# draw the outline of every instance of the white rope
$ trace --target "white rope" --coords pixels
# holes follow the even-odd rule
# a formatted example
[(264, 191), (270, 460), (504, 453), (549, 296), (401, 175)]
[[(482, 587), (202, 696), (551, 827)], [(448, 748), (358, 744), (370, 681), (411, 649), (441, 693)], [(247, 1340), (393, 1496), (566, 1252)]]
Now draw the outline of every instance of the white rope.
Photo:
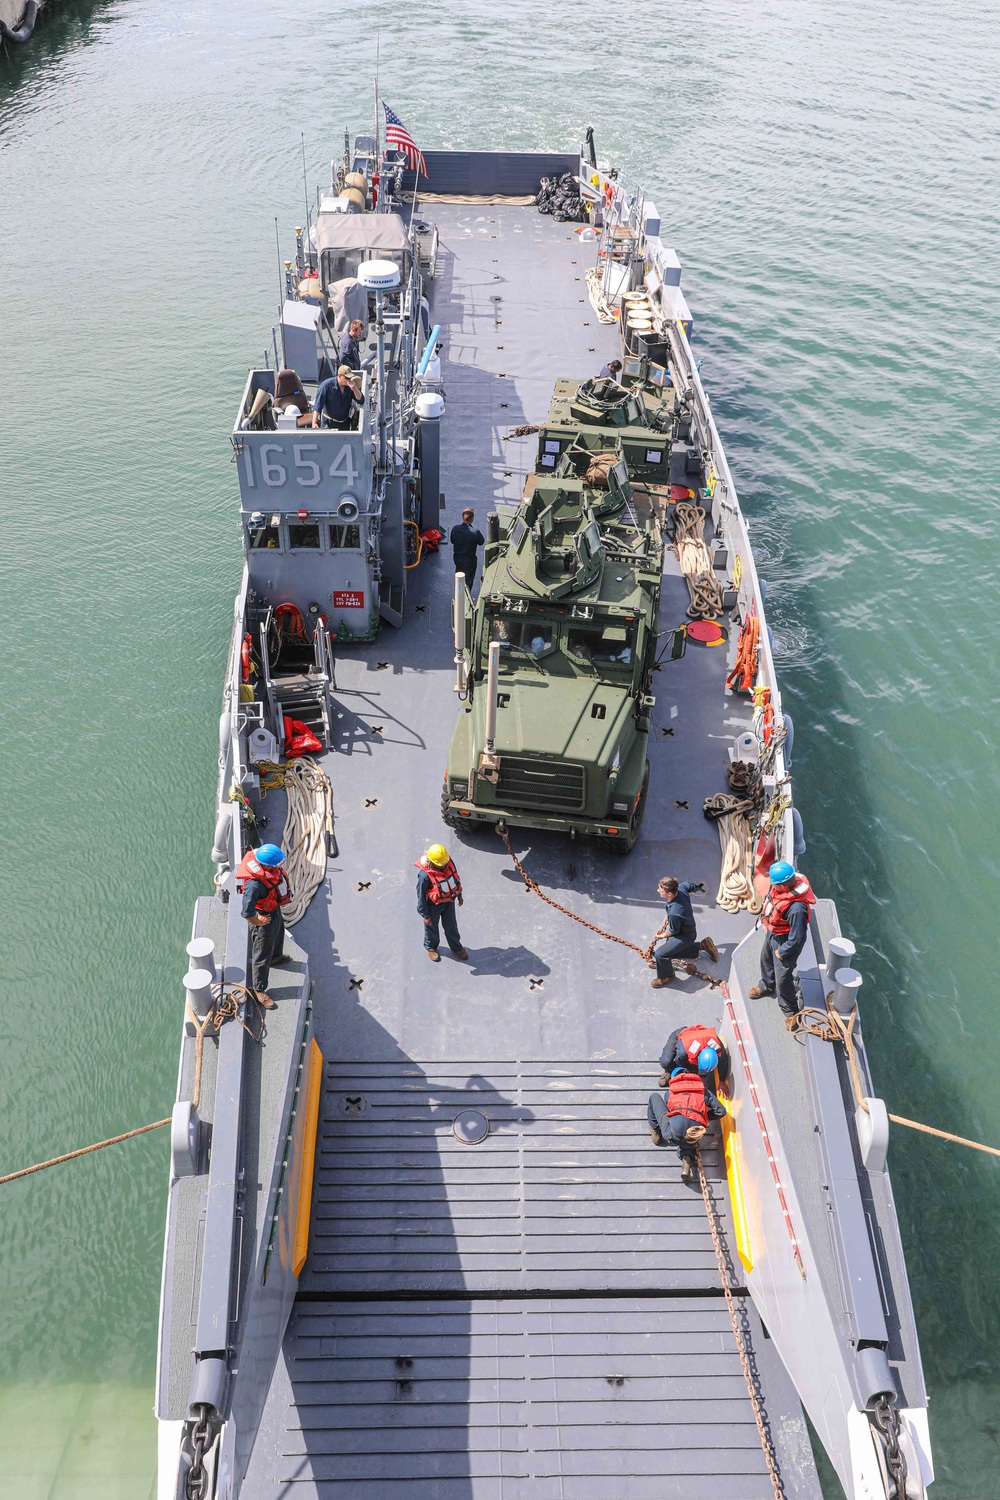
[(286, 856), (286, 871), (292, 900), (281, 910), (286, 926), (292, 926), (302, 918), (318, 888), (325, 879), (327, 864), (327, 835), (333, 832), (332, 788), (327, 775), (313, 759), (304, 756), (283, 768), (288, 804), (283, 840)]
[(611, 324), (617, 322), (612, 305), (608, 301), (605, 295), (602, 282), (602, 273), (597, 267), (590, 267), (586, 272), (586, 283), (591, 304), (598, 316), (600, 323)]
[[(722, 869), (716, 904), (726, 910), (734, 913), (746, 909), (757, 912), (760, 908), (754, 889), (752, 874), (752, 836), (750, 824), (743, 812), (730, 811), (717, 818), (719, 836), (722, 855)], [(736, 807), (742, 805), (737, 797), (727, 793), (720, 793), (706, 800), (706, 808)]]
[(715, 576), (703, 533), (705, 514), (701, 508), (691, 503), (678, 502), (675, 507), (675, 541), (680, 569), (687, 583), (691, 602), (686, 614), (692, 618), (718, 618), (722, 609), (722, 588)]

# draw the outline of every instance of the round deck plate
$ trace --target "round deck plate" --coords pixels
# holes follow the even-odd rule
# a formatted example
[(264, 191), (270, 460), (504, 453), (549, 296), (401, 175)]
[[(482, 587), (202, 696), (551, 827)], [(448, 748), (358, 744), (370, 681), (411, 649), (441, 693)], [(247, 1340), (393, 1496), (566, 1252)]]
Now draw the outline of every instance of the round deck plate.
[(485, 1140), (489, 1133), (489, 1121), (479, 1110), (469, 1109), (461, 1111), (454, 1119), (452, 1127), (453, 1133), (458, 1140), (465, 1144), (478, 1144)]

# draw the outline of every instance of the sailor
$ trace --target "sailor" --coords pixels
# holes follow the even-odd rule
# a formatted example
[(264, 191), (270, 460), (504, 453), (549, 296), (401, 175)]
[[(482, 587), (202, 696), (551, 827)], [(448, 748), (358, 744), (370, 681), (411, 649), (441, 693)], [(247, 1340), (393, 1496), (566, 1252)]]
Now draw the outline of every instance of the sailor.
[(650, 961), (650, 967), (655, 967), (657, 976), (651, 983), (651, 988), (660, 989), (672, 983), (676, 978), (672, 958), (694, 959), (701, 953), (705, 953), (713, 963), (718, 960), (718, 950), (711, 936), (698, 941), (697, 929), (690, 898), (691, 892), (704, 891), (704, 885), (678, 881), (675, 877), (663, 877), (658, 884), (658, 893), (666, 903), (666, 921), (654, 937), (653, 957)]
[(484, 544), (484, 536), (479, 530), (474, 528), (475, 513), (472, 508), (467, 508), (462, 511), (462, 522), (453, 527), (450, 533), (450, 540), (453, 550), (455, 572), (465, 574), (466, 585), (471, 593), (477, 568), (477, 549)]
[(364, 334), (364, 323), (359, 319), (354, 319), (341, 339), (339, 351), (341, 366), (349, 366), (353, 371), (360, 372), (362, 366), (360, 342)]
[(710, 1077), (714, 1072), (719, 1087), (725, 1086), (730, 1073), (730, 1059), (727, 1049), (720, 1039), (716, 1028), (700, 1025), (691, 1025), (674, 1030), (670, 1035), (660, 1055), (660, 1064), (663, 1071), (659, 1079), (659, 1087), (665, 1088), (674, 1069), (678, 1067)]
[(794, 1016), (802, 1007), (801, 987), (795, 973), (795, 966), (805, 943), (810, 917), (810, 907), (817, 901), (808, 880), (784, 860), (770, 865), (769, 875), (770, 885), (762, 907), (760, 922), (766, 932), (760, 966), (761, 982), (749, 990), (749, 997), (754, 999), (777, 994), (780, 1008), (786, 1016)]
[(414, 865), (418, 869), (417, 886), (417, 910), (424, 923), (424, 947), (430, 960), (438, 963), (441, 926), (452, 952), (461, 961), (469, 957), (462, 944), (458, 929), (455, 905), (463, 905), (462, 885), (456, 867), (445, 848), (439, 844), (433, 844)]
[(617, 382), (622, 369), (622, 362), (616, 359), (610, 361), (604, 365), (600, 372), (599, 378), (609, 378)]
[(325, 425), (341, 430), (353, 429), (355, 422), (355, 410), (363, 398), (356, 371), (346, 364), (341, 364), (336, 377), (332, 377), (322, 382), (317, 391), (311, 425), (318, 428), (322, 416)]
[(727, 1111), (699, 1073), (676, 1067), (669, 1078), (665, 1096), (655, 1092), (649, 1096), (647, 1115), (651, 1137), (655, 1145), (671, 1144), (676, 1146), (681, 1163), (681, 1180), (686, 1183), (692, 1180), (697, 1145), (706, 1134), (709, 1118), (722, 1118)]
[(242, 914), (250, 926), (252, 961), (251, 985), (265, 1009), (273, 1008), (274, 1002), (267, 991), (270, 967), (290, 962), (289, 957), (284, 954), (284, 923), (281, 908), (290, 901), (290, 892), (284, 868), (285, 854), (279, 846), (269, 843), (246, 853), (236, 872), (237, 891), (243, 896)]

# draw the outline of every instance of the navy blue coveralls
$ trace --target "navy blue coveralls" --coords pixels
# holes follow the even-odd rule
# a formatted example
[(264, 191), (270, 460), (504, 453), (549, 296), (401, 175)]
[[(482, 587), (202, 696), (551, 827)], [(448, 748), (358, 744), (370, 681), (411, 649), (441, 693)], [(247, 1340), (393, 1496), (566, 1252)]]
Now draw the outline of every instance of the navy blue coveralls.
[(672, 958), (696, 958), (699, 952), (697, 929), (690, 898), (691, 883), (681, 881), (676, 896), (665, 906), (669, 935), (655, 945), (653, 956), (655, 960), (657, 978), (661, 980), (675, 978)]

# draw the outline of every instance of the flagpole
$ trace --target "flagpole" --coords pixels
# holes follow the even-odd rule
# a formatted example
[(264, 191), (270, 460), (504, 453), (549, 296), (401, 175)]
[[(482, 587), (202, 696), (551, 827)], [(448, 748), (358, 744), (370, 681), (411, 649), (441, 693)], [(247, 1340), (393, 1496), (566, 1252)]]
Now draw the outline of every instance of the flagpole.
[(374, 84), (375, 130), (375, 149), (376, 171), (380, 171), (380, 152), (379, 148), (380, 134), (379, 109), (379, 87), (378, 82), (380, 55), (381, 0), (377, 12), (376, 39), (376, 54)]

